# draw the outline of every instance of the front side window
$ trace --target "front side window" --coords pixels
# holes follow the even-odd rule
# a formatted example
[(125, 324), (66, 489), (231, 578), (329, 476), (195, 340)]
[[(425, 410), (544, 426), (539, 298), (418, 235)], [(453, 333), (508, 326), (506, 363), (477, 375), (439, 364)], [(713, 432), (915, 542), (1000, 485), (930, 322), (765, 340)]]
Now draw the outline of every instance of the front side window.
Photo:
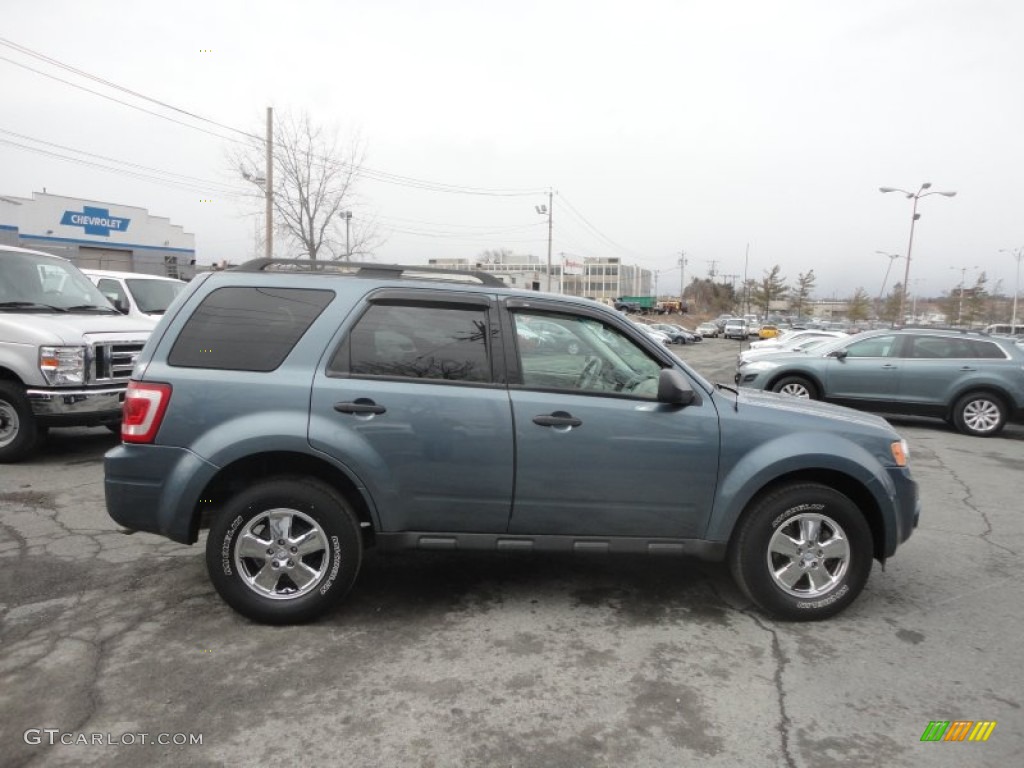
[(894, 345), (896, 336), (888, 335), (861, 340), (850, 344), (845, 349), (848, 358), (871, 358), (888, 357)]
[(656, 398), (661, 364), (620, 331), (591, 318), (517, 311), (513, 313), (522, 385), (530, 388), (600, 394), (620, 394)]
[(174, 300), (185, 288), (186, 284), (180, 281), (144, 279), (134, 279), (128, 278), (126, 282), (140, 311), (149, 314), (163, 314)]
[(202, 302), (185, 324), (168, 357), (168, 364), (172, 366), (266, 372), (276, 369), (284, 360), (305, 332), (336, 295), (330, 290), (251, 287), (224, 287), (212, 291)]
[(359, 320), (329, 364), (329, 373), (484, 383), (491, 381), (490, 348), (491, 328), (486, 307), (466, 305), (373, 304)]

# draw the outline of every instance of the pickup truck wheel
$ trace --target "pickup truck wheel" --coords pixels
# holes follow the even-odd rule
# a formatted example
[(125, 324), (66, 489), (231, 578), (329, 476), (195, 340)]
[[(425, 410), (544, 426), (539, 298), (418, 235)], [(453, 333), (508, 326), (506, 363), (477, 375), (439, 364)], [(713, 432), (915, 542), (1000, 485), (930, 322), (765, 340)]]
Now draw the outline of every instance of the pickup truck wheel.
[(0, 463), (8, 463), (20, 461), (31, 455), (40, 440), (40, 432), (27, 398), (21, 385), (15, 382), (3, 380), (0, 383)]
[(805, 378), (798, 376), (789, 376), (781, 379), (774, 384), (771, 388), (773, 392), (781, 393), (803, 398), (814, 399), (818, 399), (818, 392), (816, 387), (812, 382)]
[(746, 595), (764, 612), (781, 619), (799, 621), (825, 619), (842, 611), (859, 595), (870, 573), (873, 554), (872, 536), (866, 520), (851, 499), (828, 487), (813, 482), (783, 486), (755, 501), (740, 524), (729, 549), (729, 563), (734, 579)]
[(212, 582), (223, 599), (235, 610), (254, 621), (270, 624), (298, 623), (311, 620), (325, 613), (343, 598), (354, 582), (361, 563), (362, 545), (358, 520), (346, 500), (328, 485), (310, 478), (286, 477), (259, 482), (231, 498), (211, 526), (206, 547), (207, 568)]
[(952, 424), (962, 433), (970, 436), (987, 437), (998, 434), (1003, 428), (1007, 419), (1007, 408), (998, 397), (986, 392), (977, 392), (965, 395), (959, 399), (954, 407)]

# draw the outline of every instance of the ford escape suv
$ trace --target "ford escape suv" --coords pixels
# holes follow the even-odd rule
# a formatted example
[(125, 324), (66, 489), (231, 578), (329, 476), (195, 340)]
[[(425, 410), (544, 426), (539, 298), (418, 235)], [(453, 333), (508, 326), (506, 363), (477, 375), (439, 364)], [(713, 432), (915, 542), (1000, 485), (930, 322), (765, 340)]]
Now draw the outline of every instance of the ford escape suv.
[[(905, 441), (881, 418), (834, 406), (711, 384), (608, 306), (584, 299), (508, 289), (493, 275), (418, 267), (262, 259), (195, 279), (161, 320), (135, 366), (125, 401), (121, 443), (104, 457), (108, 514), (121, 525), (193, 544), (207, 527), (206, 560), (211, 581), (228, 605), (257, 622), (288, 623), (312, 619), (331, 609), (353, 584), (366, 548), (455, 551), (677, 554), (727, 561), (740, 588), (764, 612), (785, 619), (820, 619), (841, 611), (860, 594), (875, 558), (884, 562), (916, 527), (920, 511)], [(537, 323), (555, 325), (579, 342), (554, 351), (537, 342)]]

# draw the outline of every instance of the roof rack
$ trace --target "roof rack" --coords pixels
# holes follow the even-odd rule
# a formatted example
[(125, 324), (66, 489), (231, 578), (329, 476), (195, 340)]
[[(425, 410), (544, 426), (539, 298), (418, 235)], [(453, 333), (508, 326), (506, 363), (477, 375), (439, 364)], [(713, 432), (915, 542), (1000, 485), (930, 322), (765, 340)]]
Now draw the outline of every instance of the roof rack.
[(261, 258), (248, 261), (236, 267), (231, 268), (231, 271), (253, 272), (319, 272), (330, 275), (396, 279), (438, 280), (464, 282), (496, 287), (508, 287), (505, 283), (495, 276), (486, 272), (450, 269), (430, 266), (389, 264), (327, 260)]

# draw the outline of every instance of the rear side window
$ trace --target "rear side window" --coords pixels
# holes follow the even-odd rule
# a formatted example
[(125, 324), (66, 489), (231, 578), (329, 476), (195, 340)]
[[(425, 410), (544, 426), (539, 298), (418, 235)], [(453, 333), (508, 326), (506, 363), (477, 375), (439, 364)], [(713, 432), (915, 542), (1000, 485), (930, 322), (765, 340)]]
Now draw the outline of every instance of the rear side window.
[(215, 290), (208, 295), (188, 320), (174, 344), (167, 362), (172, 366), (265, 372), (274, 370), (282, 363), (294, 346), (335, 295), (332, 290), (247, 287), (226, 287)]
[(328, 373), (486, 383), (491, 381), (490, 340), (491, 329), (485, 307), (385, 304), (373, 304), (360, 319), (331, 361)]

